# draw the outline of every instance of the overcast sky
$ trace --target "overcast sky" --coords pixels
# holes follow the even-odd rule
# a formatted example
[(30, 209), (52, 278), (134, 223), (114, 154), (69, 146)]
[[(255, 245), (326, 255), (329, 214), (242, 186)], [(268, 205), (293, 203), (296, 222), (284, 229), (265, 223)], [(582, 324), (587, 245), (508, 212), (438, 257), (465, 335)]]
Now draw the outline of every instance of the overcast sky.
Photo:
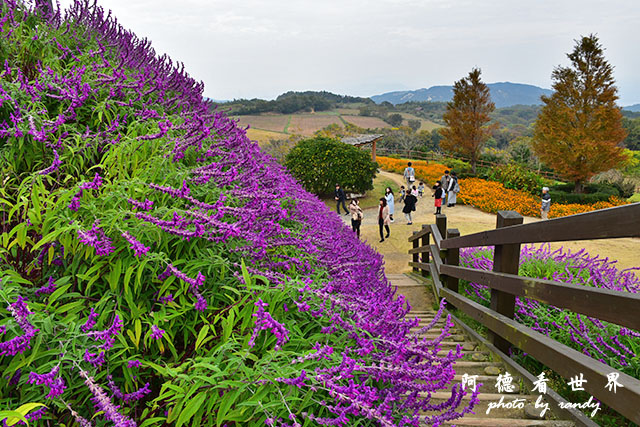
[[(640, 103), (640, 0), (632, 0), (405, 0), (97, 0), (106, 8), (112, 9), (119, 21), (140, 36), (149, 38), (158, 52), (167, 53), (175, 60), (184, 62), (191, 76), (205, 82), (205, 95), (215, 99), (254, 98), (272, 98), (287, 90), (327, 90), (342, 94), (369, 96), (389, 91), (451, 84), (466, 75), (473, 66), (482, 68), (484, 82), (506, 81), (531, 84), (550, 88), (552, 67), (569, 62), (566, 57), (578, 36), (596, 33), (604, 46), (606, 58), (614, 65), (621, 105)], [(72, 0), (62, 0), (64, 6)]]

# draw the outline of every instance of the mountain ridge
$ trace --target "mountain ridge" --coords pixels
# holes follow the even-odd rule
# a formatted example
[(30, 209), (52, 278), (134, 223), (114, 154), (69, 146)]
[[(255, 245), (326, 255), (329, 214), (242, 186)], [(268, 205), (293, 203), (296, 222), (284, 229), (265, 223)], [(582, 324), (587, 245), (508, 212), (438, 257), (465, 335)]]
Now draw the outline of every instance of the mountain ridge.
[[(488, 83), (487, 85), (491, 92), (491, 97), (497, 108), (508, 107), (515, 105), (538, 105), (542, 104), (540, 96), (553, 94), (552, 90), (543, 88), (533, 85), (519, 83), (505, 82)], [(387, 92), (379, 95), (369, 97), (378, 104), (386, 101), (395, 105), (413, 101), (419, 102), (423, 101), (432, 102), (447, 102), (451, 100), (453, 95), (453, 86), (443, 85), (439, 85), (426, 88), (411, 90)]]

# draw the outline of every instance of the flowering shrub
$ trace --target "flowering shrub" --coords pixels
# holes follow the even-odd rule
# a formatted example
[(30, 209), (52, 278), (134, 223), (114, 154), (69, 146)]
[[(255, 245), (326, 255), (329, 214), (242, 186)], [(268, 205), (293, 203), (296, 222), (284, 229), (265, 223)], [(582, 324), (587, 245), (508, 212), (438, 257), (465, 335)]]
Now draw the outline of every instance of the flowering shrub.
[(381, 169), (388, 171), (402, 174), (407, 166), (407, 162), (411, 161), (416, 173), (416, 179), (419, 181), (423, 181), (427, 187), (431, 186), (444, 175), (444, 171), (449, 168), (443, 164), (418, 160), (395, 159), (395, 158), (377, 156), (376, 160)]
[[(99, 7), (78, 0), (67, 12), (43, 16), (15, 0), (0, 3), (2, 77), (0, 94), (0, 296), (7, 310), (0, 314), (0, 364), (4, 382), (0, 392), (0, 408), (23, 408), (30, 422), (40, 419), (48, 425), (114, 426), (205, 425), (418, 425), (420, 412), (433, 411), (425, 420), (434, 426), (466, 414), (478, 400), (474, 395), (466, 407), (458, 407), (465, 392), (452, 382), (460, 348), (442, 357), (436, 355), (451, 323), (436, 340), (426, 341), (410, 333), (419, 321), (404, 319), (410, 308), (384, 278), (382, 257), (355, 237), (316, 197), (304, 191), (273, 159), (261, 153), (238, 125), (203, 100), (201, 87), (167, 57), (158, 57), (148, 42), (123, 29)], [(450, 387), (451, 399), (439, 405), (430, 403), (431, 392)], [(41, 401), (47, 405), (32, 412), (24, 409), (23, 403)]]
[[(500, 210), (512, 210), (527, 216), (540, 217), (540, 199), (526, 192), (505, 188), (501, 183), (477, 178), (460, 179), (461, 191), (458, 195), (458, 199), (461, 203), (473, 206), (485, 212), (494, 213)], [(598, 202), (590, 205), (576, 204), (561, 205), (552, 201), (549, 217), (553, 218), (560, 217), (623, 205), (628, 202), (612, 196), (608, 202)]]
[[(525, 298), (517, 297), (515, 319), (539, 332), (636, 378), (640, 378), (640, 332), (583, 315)], [(519, 275), (582, 285), (623, 292), (640, 293), (640, 279), (638, 273), (640, 268), (620, 270), (615, 267), (615, 262), (589, 255), (584, 249), (577, 252), (573, 252), (561, 248), (553, 252), (547, 244), (536, 248), (531, 245), (521, 248)], [(490, 271), (493, 266), (493, 248), (464, 248), (460, 254), (460, 265)], [(472, 299), (489, 307), (490, 291), (486, 286), (475, 283), (466, 283), (461, 286), (462, 292)]]
[(458, 199), (461, 203), (473, 206), (478, 208), (485, 212), (494, 213), (500, 210), (512, 210), (527, 216), (540, 216), (540, 203), (539, 199), (527, 193), (517, 190), (509, 189), (505, 188), (503, 184), (493, 181), (488, 181), (477, 178), (460, 179), (460, 186), (461, 190), (458, 195)]

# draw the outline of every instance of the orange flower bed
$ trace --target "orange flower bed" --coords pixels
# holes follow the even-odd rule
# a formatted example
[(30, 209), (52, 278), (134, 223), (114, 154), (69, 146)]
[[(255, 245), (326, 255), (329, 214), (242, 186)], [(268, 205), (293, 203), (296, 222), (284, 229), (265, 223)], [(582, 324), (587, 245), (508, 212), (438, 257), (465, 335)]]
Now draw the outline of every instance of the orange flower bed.
[(560, 217), (582, 213), (624, 205), (629, 203), (618, 197), (613, 196), (607, 201), (597, 202), (591, 205), (575, 204), (552, 204), (549, 214), (549, 218), (553, 218)]
[(447, 166), (437, 163), (418, 160), (398, 159), (378, 156), (376, 160), (382, 170), (403, 174), (408, 162), (410, 161), (415, 170), (417, 180), (424, 182), (426, 187), (429, 188), (433, 186), (437, 180), (439, 180), (448, 168)]
[(505, 188), (503, 184), (496, 182), (476, 178), (459, 179), (461, 190), (457, 197), (459, 202), (476, 207), (484, 212), (495, 213), (500, 210), (512, 210), (527, 216), (540, 216), (540, 200), (529, 194), (521, 191)]
[[(485, 212), (494, 213), (500, 210), (512, 210), (526, 216), (540, 217), (540, 209), (541, 199), (526, 192), (505, 188), (502, 183), (475, 178), (459, 179), (461, 190), (458, 196), (458, 201), (463, 204), (473, 206)], [(412, 161), (416, 174), (417, 179), (425, 182), (428, 188), (440, 179), (447, 167), (441, 164), (384, 157), (378, 157), (377, 162), (383, 170), (402, 174), (408, 161)], [(598, 202), (590, 205), (578, 204), (556, 204), (552, 203), (549, 218), (555, 218), (623, 205), (628, 202), (615, 196), (604, 202)]]

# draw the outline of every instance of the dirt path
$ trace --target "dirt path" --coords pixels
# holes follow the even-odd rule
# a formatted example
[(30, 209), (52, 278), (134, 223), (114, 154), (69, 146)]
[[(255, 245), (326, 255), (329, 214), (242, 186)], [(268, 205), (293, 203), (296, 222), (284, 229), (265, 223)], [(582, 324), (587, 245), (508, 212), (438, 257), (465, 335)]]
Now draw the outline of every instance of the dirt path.
[[(420, 230), (423, 224), (430, 224), (434, 222), (434, 208), (430, 190), (426, 192), (425, 197), (419, 199), (413, 217), (413, 225), (407, 225), (402, 212), (403, 204), (395, 203), (395, 222), (391, 224), (391, 236), (383, 242), (379, 242), (376, 208), (364, 210), (365, 216), (361, 229), (361, 237), (385, 256), (386, 273), (402, 273), (410, 270), (407, 264), (409, 260), (408, 251), (412, 245), (406, 240), (413, 232)], [(552, 244), (553, 249), (563, 246), (574, 251), (584, 248), (592, 255), (599, 255), (610, 259), (617, 260), (620, 268), (640, 267), (640, 239), (608, 239), (600, 240), (558, 243)], [(464, 235), (495, 228), (496, 214), (489, 214), (469, 206), (458, 205), (453, 208), (443, 208), (443, 212), (447, 217), (449, 228), (458, 228), (461, 234)], [(383, 171), (379, 174), (398, 183), (395, 193), (399, 193), (399, 186), (405, 184), (401, 175)], [(525, 217), (523, 222), (528, 223), (541, 220), (533, 217)], [(350, 224), (349, 217), (343, 215), (343, 220)]]

